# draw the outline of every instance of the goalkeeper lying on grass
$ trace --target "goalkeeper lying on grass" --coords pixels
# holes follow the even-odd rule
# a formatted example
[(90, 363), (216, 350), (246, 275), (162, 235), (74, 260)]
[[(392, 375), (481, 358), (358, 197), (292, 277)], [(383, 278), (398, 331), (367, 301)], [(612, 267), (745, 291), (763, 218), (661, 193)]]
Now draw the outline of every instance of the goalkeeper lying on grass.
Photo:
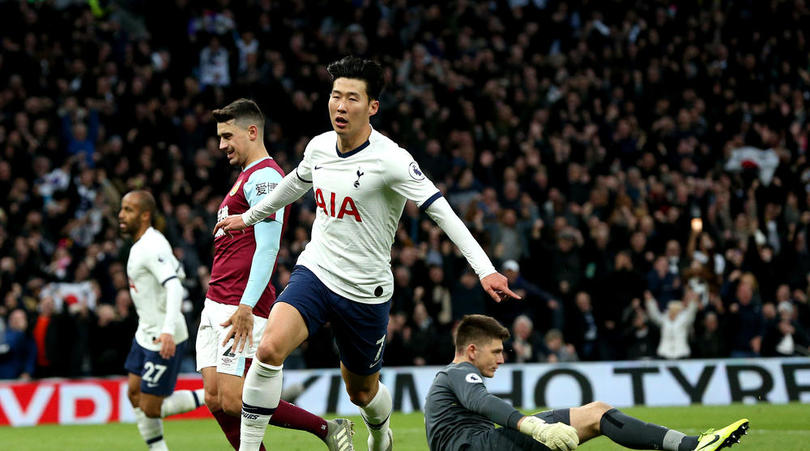
[[(427, 440), (432, 451), (479, 450), (540, 450), (567, 451), (592, 438), (603, 434), (616, 443), (627, 448), (681, 451), (711, 451), (725, 448), (737, 443), (748, 428), (748, 419), (741, 419), (718, 431), (709, 431), (699, 436), (688, 436), (678, 431), (632, 418), (604, 403), (598, 401), (579, 407), (546, 411), (533, 416), (525, 416), (506, 402), (488, 392), (483, 383), (483, 377), (491, 378), (503, 361), (503, 340), (509, 337), (509, 332), (493, 318), (482, 315), (467, 315), (460, 323), (457, 330), (455, 360), (438, 373), (429, 391), (425, 408), (425, 417)], [(493, 422), (504, 427), (496, 429)]]

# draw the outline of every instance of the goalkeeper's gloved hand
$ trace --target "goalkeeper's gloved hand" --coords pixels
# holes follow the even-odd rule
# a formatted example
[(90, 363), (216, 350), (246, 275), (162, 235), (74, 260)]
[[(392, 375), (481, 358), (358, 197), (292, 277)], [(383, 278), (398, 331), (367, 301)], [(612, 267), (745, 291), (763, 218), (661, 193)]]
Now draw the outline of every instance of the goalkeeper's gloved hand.
[(526, 416), (521, 422), (519, 428), (520, 432), (530, 436), (535, 440), (541, 443), (553, 451), (570, 451), (576, 449), (579, 443), (579, 439), (576, 429), (563, 423), (547, 423), (541, 419), (533, 416)]

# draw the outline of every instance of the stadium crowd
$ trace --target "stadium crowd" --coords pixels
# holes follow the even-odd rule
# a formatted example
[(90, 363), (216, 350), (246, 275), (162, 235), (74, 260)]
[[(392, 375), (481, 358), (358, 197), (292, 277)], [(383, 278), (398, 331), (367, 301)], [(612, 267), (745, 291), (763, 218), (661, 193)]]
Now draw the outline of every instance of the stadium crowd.
[[(810, 210), (810, 120), (810, 11), (803, 0), (697, 2), (552, 0), (409, 2), (395, 0), (91, 2), (53, 1), (0, 1), (0, 285), (0, 378), (120, 374), (136, 324), (124, 264), (130, 243), (119, 236), (116, 215), (122, 195), (132, 189), (149, 188), (159, 201), (162, 228), (188, 273), (184, 310), (193, 336), (206, 291), (212, 257), (212, 233), (218, 206), (237, 175), (219, 149), (211, 110), (242, 96), (256, 99), (268, 118), (265, 139), (270, 153), (286, 171), (297, 163), (309, 138), (328, 129), (326, 64), (347, 53), (378, 59), (387, 69), (388, 85), (372, 125), (407, 148), (461, 216), (524, 300), (495, 304), (488, 299), (462, 257), (432, 221), (409, 202), (401, 220), (392, 255), (395, 290), (384, 358), (387, 366), (443, 364), (452, 359), (451, 328), (466, 313), (487, 312), (511, 328), (508, 362), (807, 355), (810, 338), (808, 298)], [(284, 288), (294, 261), (308, 241), (315, 210), (311, 195), (293, 205), (272, 283)], [(337, 356), (327, 327), (287, 360), (287, 367), (335, 367)]]

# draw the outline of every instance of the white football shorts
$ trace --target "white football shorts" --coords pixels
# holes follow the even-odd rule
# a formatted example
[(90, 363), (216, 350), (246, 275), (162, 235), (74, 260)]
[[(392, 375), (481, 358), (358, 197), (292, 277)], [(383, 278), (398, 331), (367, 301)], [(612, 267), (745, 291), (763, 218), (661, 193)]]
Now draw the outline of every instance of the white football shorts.
[(202, 312), (196, 340), (196, 351), (197, 371), (207, 367), (217, 367), (217, 372), (242, 377), (245, 370), (245, 360), (253, 358), (258, 347), (267, 319), (259, 316), (253, 315), (253, 345), (246, 344), (241, 354), (231, 347), (234, 341), (232, 337), (225, 345), (221, 344), (232, 326), (224, 327), (220, 325), (228, 320), (239, 306), (219, 303), (206, 298)]

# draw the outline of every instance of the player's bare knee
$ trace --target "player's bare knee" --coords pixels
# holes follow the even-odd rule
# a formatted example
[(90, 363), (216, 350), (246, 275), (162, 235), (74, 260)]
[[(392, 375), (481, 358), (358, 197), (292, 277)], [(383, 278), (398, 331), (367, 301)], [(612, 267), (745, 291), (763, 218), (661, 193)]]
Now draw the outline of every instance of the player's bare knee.
[(240, 416), (242, 407), (242, 403), (240, 398), (226, 398), (222, 399), (221, 405), (222, 409), (227, 415), (234, 416)]
[(139, 390), (131, 388), (129, 388), (127, 392), (127, 395), (129, 399), (132, 406), (135, 407), (139, 407)]
[(141, 409), (148, 418), (161, 418), (161, 404), (148, 403), (148, 404), (141, 405)]
[(209, 391), (210, 390), (205, 390), (204, 395), (204, 401), (209, 410), (212, 412), (218, 411), (222, 409), (221, 403), (219, 399), (218, 393)]
[(599, 433), (601, 428), (600, 425), (601, 420), (604, 414), (614, 407), (604, 402), (600, 401), (595, 401), (583, 407), (587, 408), (590, 413), (589, 417), (591, 421), (589, 426), (594, 432)]
[(261, 362), (269, 365), (278, 366), (282, 365), (286, 357), (276, 346), (271, 343), (263, 340), (258, 347), (256, 353), (256, 358)]
[(613, 408), (612, 406), (602, 401), (594, 401), (582, 407), (584, 407), (594, 411), (601, 417), (605, 413), (609, 410)]

